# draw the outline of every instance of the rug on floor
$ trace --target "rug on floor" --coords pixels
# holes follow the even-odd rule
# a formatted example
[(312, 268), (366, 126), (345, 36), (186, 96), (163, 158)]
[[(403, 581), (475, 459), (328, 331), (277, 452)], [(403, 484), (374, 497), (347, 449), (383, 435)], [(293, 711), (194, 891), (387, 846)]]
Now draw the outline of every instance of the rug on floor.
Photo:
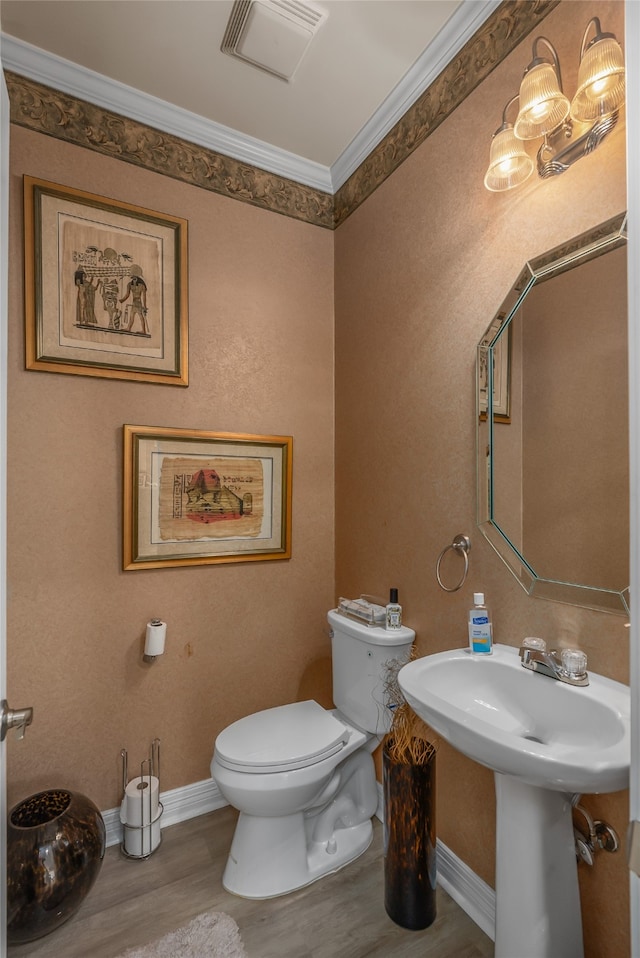
[(242, 942), (237, 924), (229, 915), (219, 912), (208, 912), (195, 917), (187, 924), (167, 934), (163, 937), (143, 947), (129, 950), (119, 958), (184, 958), (248, 958)]

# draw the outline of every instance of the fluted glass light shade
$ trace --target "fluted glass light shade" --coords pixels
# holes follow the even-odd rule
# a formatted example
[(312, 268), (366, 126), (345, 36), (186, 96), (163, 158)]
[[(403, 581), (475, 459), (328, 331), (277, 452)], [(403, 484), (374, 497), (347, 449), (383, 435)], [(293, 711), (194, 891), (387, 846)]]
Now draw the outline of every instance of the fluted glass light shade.
[(544, 59), (533, 64), (524, 75), (520, 89), (520, 109), (514, 128), (516, 137), (523, 140), (535, 139), (544, 135), (557, 128), (569, 115), (570, 103), (562, 91), (556, 70), (553, 64)]
[(531, 158), (526, 152), (521, 141), (517, 139), (512, 126), (508, 125), (502, 127), (494, 136), (491, 143), (489, 166), (485, 175), (484, 184), (487, 189), (493, 192), (505, 191), (521, 184), (527, 179), (533, 170), (534, 164)]
[[(592, 121), (615, 111), (625, 100), (625, 80), (624, 57), (620, 46), (612, 34), (602, 34), (598, 18), (593, 18), (587, 27), (583, 41), (577, 91), (571, 105), (571, 116), (578, 121)], [(589, 28), (595, 24), (597, 32), (585, 52), (584, 47)]]
[[(538, 175), (543, 178), (563, 173), (575, 162), (595, 149), (617, 125), (619, 107), (624, 103), (625, 91), (624, 54), (614, 35), (602, 32), (599, 17), (592, 17), (584, 32), (581, 48), (577, 91), (572, 104), (564, 94), (560, 62), (555, 47), (546, 37), (540, 36), (533, 41), (532, 59), (524, 73), (518, 94), (508, 101), (503, 111), (502, 124), (492, 139), (489, 165), (484, 180), (485, 188), (495, 192), (508, 190), (524, 182), (534, 169), (534, 163), (525, 150), (522, 141), (544, 138), (537, 154)], [(519, 108), (514, 125), (507, 121), (507, 113), (517, 100)]]

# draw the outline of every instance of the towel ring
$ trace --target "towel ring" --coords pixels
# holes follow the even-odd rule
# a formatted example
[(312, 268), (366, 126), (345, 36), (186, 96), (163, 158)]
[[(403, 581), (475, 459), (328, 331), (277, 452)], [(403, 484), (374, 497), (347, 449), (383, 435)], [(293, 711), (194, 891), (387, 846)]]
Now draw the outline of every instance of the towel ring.
[[(458, 534), (454, 539), (452, 543), (448, 545), (443, 549), (438, 557), (436, 567), (436, 574), (438, 583), (443, 590), (450, 593), (458, 591), (465, 582), (469, 568), (469, 559), (468, 555), (471, 545), (469, 537), (463, 534)], [(463, 556), (464, 562), (464, 569), (459, 583), (452, 588), (448, 588), (443, 584), (440, 573), (441, 562), (444, 556), (450, 549)]]

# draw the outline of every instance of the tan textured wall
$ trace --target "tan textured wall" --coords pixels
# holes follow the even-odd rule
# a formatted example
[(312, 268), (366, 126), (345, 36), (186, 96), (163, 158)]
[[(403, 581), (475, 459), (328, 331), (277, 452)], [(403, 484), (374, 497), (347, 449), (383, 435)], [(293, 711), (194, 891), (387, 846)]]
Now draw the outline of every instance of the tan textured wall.
[[(120, 796), (119, 749), (127, 747), (131, 767), (143, 758), (153, 737), (161, 738), (163, 791), (208, 778), (214, 737), (227, 723), (254, 710), (312, 696), (330, 705), (330, 646), (324, 616), (334, 599), (333, 237), (330, 232), (248, 206), (13, 126), (11, 148), (8, 573), (8, 694), (15, 707), (33, 704), (36, 718), (23, 742), (9, 741), (9, 803), (44, 787), (65, 785), (88, 794), (103, 810), (115, 806)], [(26, 173), (183, 217), (189, 221), (190, 335), (190, 384), (188, 389), (24, 371), (22, 272), (22, 175)], [(122, 423), (161, 425), (294, 436), (292, 560), (133, 572), (121, 572)], [(155, 615), (168, 621), (166, 654), (152, 666), (141, 661), (145, 623)]]
[[(592, 155), (562, 176), (546, 181), (533, 179), (515, 194), (492, 195), (483, 188), (491, 135), (531, 56), (531, 45), (525, 41), (336, 232), (336, 587), (341, 594), (384, 593), (391, 586), (398, 586), (407, 624), (416, 627), (420, 654), (466, 645), (466, 619), (474, 591), (485, 591), (493, 613), (496, 640), (514, 646), (528, 633), (579, 644), (587, 651), (592, 669), (628, 681), (628, 641), (623, 617), (592, 612), (527, 597), (476, 528), (474, 411), (475, 346), (526, 261), (626, 208), (624, 124)], [(494, 881), (494, 792), (491, 774), (443, 745), (439, 750), (437, 831), (441, 839), (489, 883)], [(587, 955), (591, 958), (618, 958), (629, 953), (628, 873), (623, 853), (599, 856), (592, 871), (580, 870)], [(544, 34), (559, 46), (566, 90), (574, 90), (582, 31), (590, 17), (599, 14), (604, 29), (623, 37), (623, 4), (570, 2), (555, 9), (545, 21)], [(471, 569), (466, 585), (456, 594), (445, 594), (436, 584), (435, 565), (439, 551), (460, 531), (472, 536)], [(628, 819), (627, 794), (584, 798), (592, 813), (609, 821), (624, 836)], [(452, 584), (461, 567), (457, 561), (443, 571)]]

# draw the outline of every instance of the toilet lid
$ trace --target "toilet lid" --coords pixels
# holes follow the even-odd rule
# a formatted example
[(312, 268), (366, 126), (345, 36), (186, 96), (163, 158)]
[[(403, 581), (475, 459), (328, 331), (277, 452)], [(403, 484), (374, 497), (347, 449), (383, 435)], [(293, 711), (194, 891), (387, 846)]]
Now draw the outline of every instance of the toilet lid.
[(340, 751), (349, 739), (350, 731), (329, 712), (312, 700), (277, 707), (252, 714), (233, 723), (218, 735), (215, 745), (215, 754), (220, 764), (232, 769), (242, 767), (254, 772), (272, 772), (300, 768), (314, 764)]

